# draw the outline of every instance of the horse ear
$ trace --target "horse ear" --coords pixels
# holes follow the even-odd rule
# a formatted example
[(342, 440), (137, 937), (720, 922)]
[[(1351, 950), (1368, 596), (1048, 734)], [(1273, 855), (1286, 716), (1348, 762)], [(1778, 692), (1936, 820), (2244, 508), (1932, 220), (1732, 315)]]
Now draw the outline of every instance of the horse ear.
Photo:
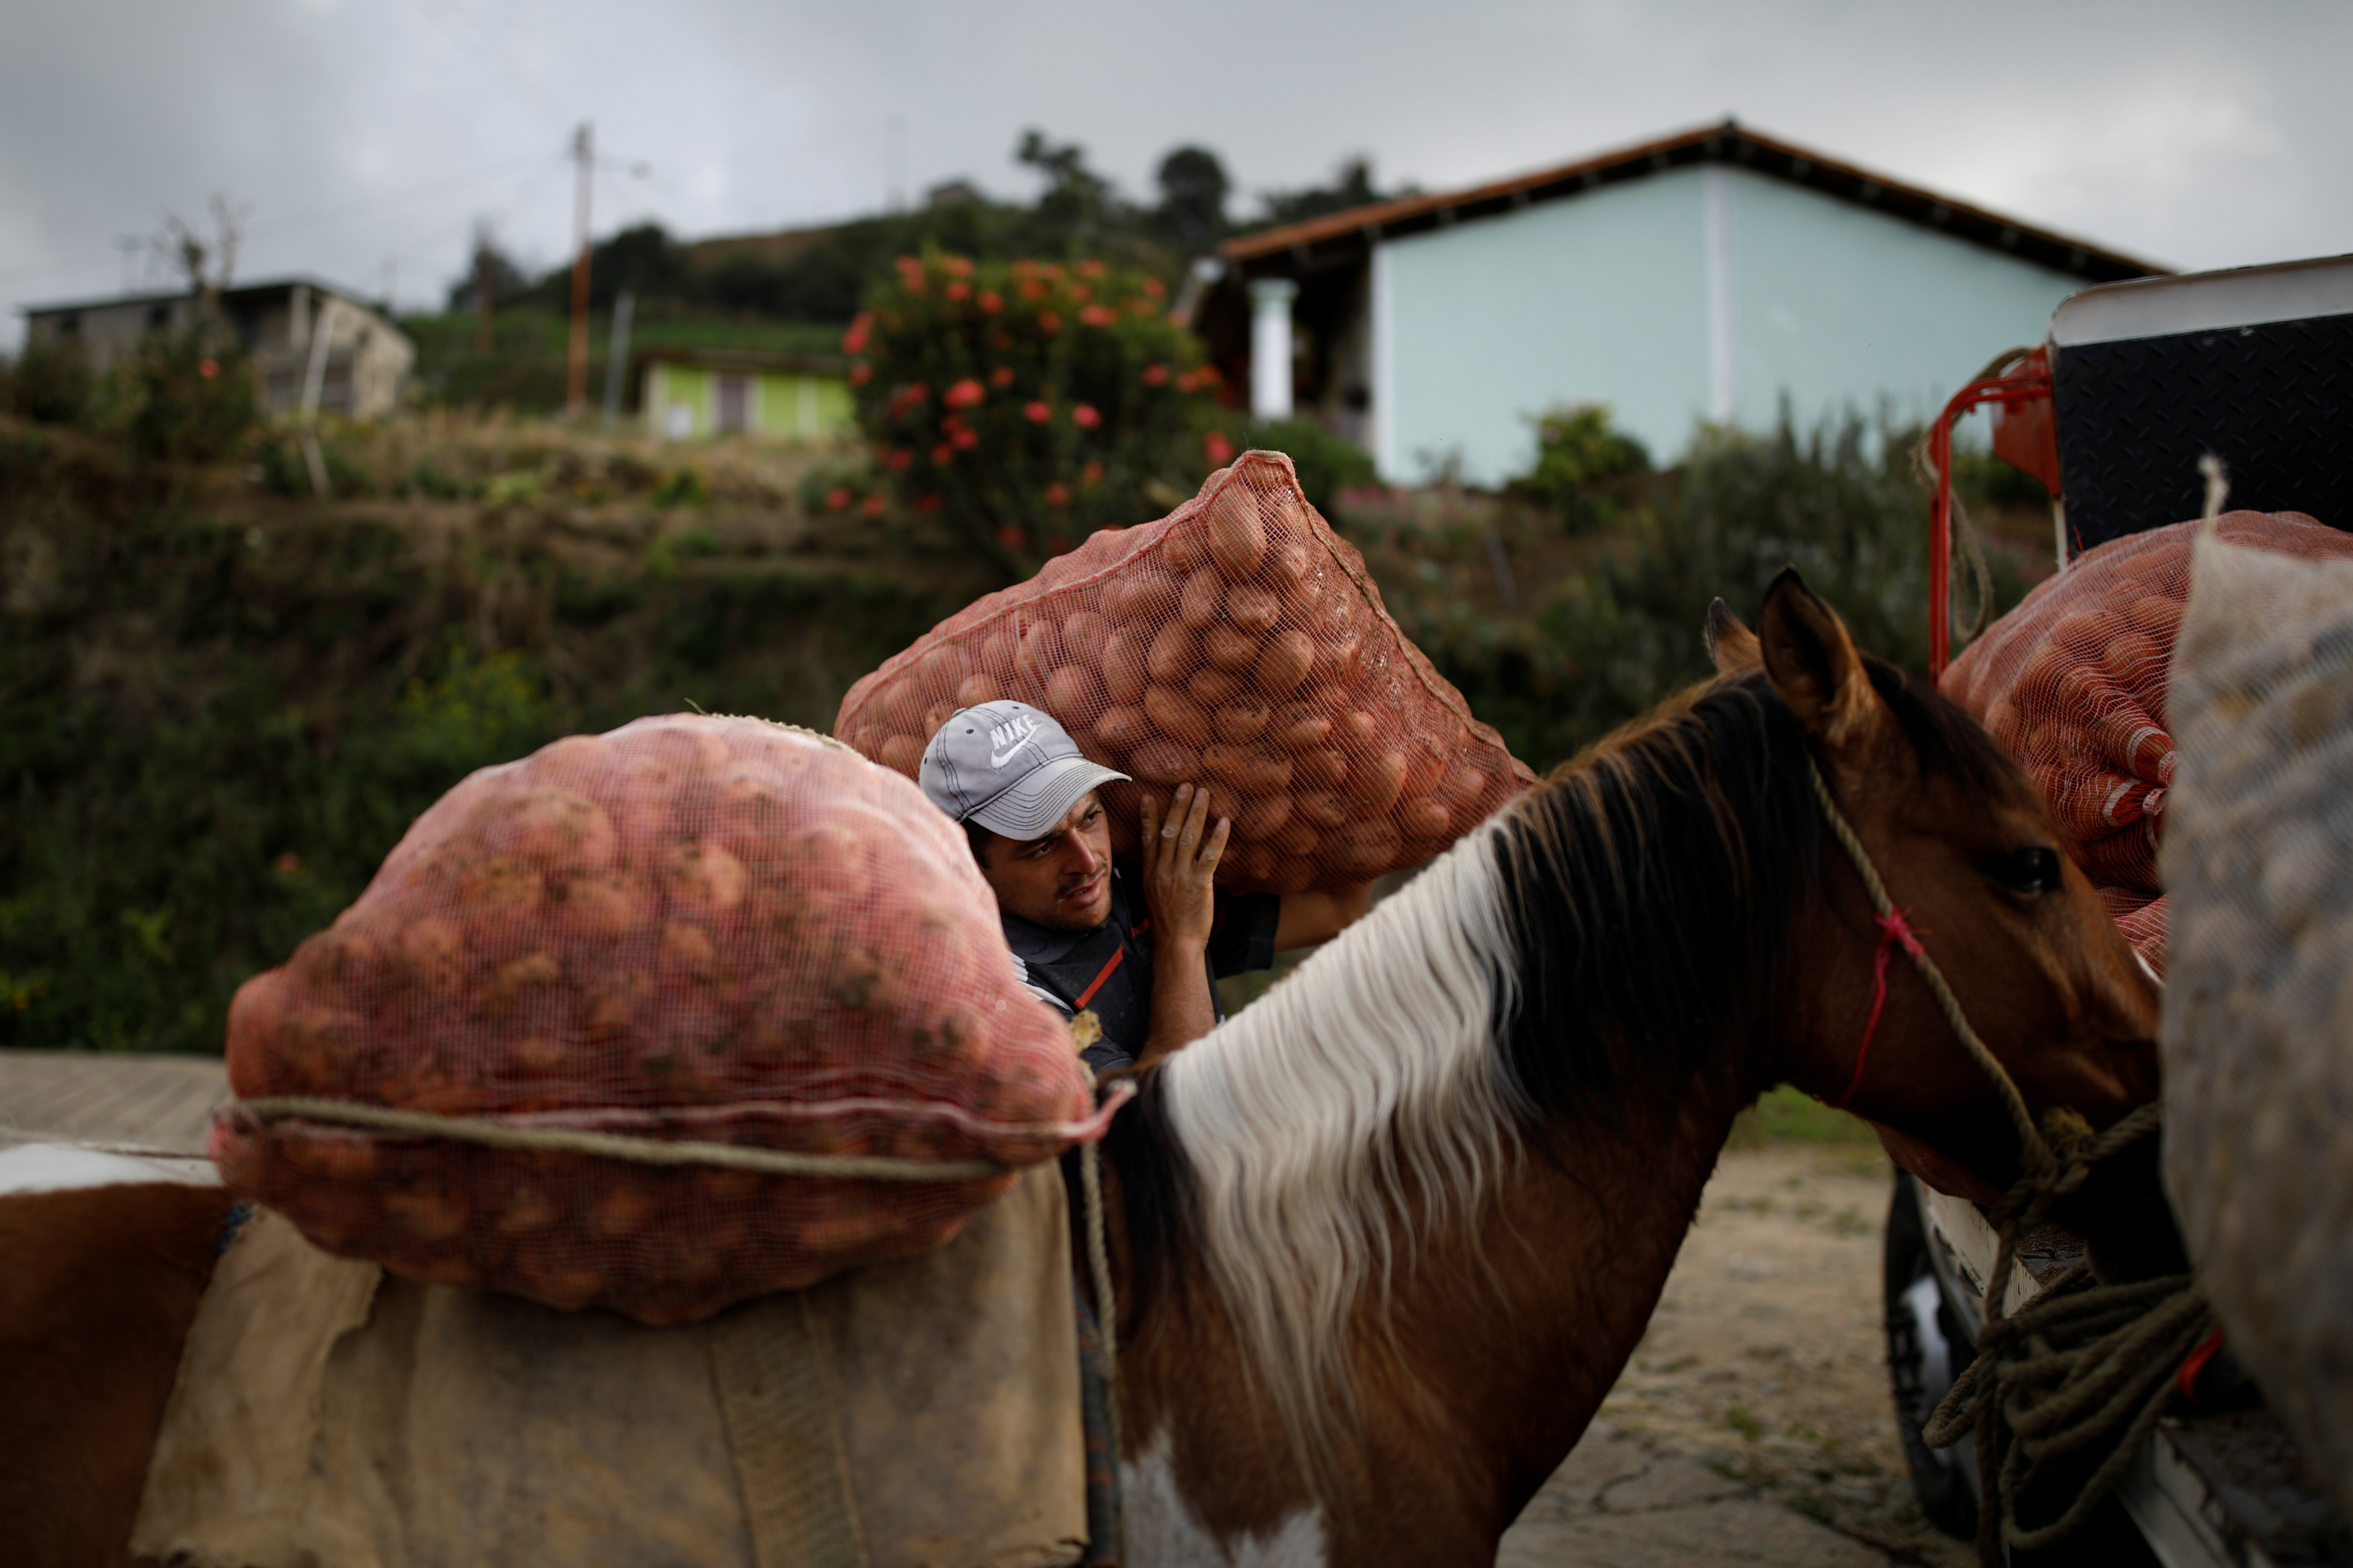
[(1706, 616), (1704, 636), (1706, 647), (1719, 677), (1737, 676), (1760, 667), (1763, 653), (1757, 637), (1734, 613), (1721, 596), (1712, 602)]
[(1882, 709), (1862, 659), (1839, 616), (1809, 590), (1795, 567), (1784, 567), (1768, 588), (1761, 615), (1760, 657), (1772, 685), (1809, 732), (1835, 752), (1848, 752), (1865, 740)]

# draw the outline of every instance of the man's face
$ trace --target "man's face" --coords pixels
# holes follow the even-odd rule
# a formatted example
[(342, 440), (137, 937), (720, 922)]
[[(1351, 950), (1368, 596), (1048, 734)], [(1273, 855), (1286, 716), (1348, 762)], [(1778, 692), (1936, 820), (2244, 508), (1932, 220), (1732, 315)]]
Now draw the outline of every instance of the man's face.
[(1111, 865), (1108, 818), (1095, 792), (1082, 797), (1050, 833), (1024, 844), (998, 837), (989, 843), (982, 873), (994, 890), (1001, 910), (1050, 929), (1076, 931), (1091, 930), (1109, 917), (1112, 904)]

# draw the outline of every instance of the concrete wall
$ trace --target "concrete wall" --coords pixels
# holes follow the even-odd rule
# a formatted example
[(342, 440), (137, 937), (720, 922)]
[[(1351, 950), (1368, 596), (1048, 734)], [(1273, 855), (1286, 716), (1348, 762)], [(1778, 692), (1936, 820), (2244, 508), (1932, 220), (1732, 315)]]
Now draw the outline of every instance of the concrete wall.
[(1726, 418), (1753, 429), (1771, 426), (1784, 395), (1801, 426), (1848, 406), (1873, 416), (1884, 403), (1898, 419), (1924, 418), (1997, 351), (2040, 340), (2052, 307), (2084, 281), (1730, 164), (1674, 171), (1378, 245), (1372, 258), (1373, 448), (1386, 478), (1415, 480), (1451, 456), (1467, 479), (1493, 484), (1527, 468), (1535, 455), (1531, 416), (1556, 404), (1604, 401), (1662, 462), (1679, 456), (1704, 418)]

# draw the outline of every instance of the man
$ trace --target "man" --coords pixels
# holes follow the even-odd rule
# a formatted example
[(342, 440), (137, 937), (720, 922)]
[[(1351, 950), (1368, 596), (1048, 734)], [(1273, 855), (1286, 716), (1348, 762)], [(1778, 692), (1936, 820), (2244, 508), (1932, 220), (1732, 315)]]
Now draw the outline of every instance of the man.
[(1103, 1024), (1103, 1037), (1083, 1054), (1097, 1072), (1155, 1062), (1209, 1031), (1220, 1018), (1213, 981), (1270, 964), (1274, 952), (1326, 941), (1362, 916), (1370, 904), (1370, 881), (1326, 893), (1229, 895), (1215, 891), (1212, 877), (1229, 839), (1229, 820), (1210, 820), (1210, 791), (1179, 784), (1166, 810), (1147, 793), (1141, 812), (1142, 860), (1134, 889), (1112, 865), (1109, 819), (1097, 790), (1129, 776), (1089, 761), (1052, 716), (1016, 700), (997, 700), (955, 712), (932, 739), (922, 760), (919, 782), (932, 802), (965, 826), (976, 860), (997, 898), (1003, 927), (1025, 985), (1067, 1017), (1091, 1007)]

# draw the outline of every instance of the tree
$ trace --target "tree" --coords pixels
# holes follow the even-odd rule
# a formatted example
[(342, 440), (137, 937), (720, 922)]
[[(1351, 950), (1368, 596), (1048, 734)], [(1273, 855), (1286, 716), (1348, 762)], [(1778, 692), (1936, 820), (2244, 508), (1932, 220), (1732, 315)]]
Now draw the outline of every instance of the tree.
[(1018, 162), (1037, 171), (1048, 180), (1048, 187), (1038, 203), (1038, 216), (1050, 221), (1084, 228), (1113, 215), (1117, 203), (1109, 180), (1086, 168), (1084, 148), (1076, 142), (1053, 145), (1039, 130), (1026, 130), (1015, 153)]
[(1156, 177), (1162, 197), (1155, 223), (1165, 240), (1182, 256), (1205, 254), (1225, 237), (1229, 225), (1224, 206), (1232, 188), (1227, 173), (1216, 153), (1194, 144), (1173, 149), (1159, 163)]
[(1409, 186), (1384, 194), (1374, 185), (1370, 161), (1358, 155), (1342, 163), (1332, 184), (1289, 192), (1264, 192), (1261, 200), (1268, 225), (1287, 225), (1330, 215), (1412, 194)]

